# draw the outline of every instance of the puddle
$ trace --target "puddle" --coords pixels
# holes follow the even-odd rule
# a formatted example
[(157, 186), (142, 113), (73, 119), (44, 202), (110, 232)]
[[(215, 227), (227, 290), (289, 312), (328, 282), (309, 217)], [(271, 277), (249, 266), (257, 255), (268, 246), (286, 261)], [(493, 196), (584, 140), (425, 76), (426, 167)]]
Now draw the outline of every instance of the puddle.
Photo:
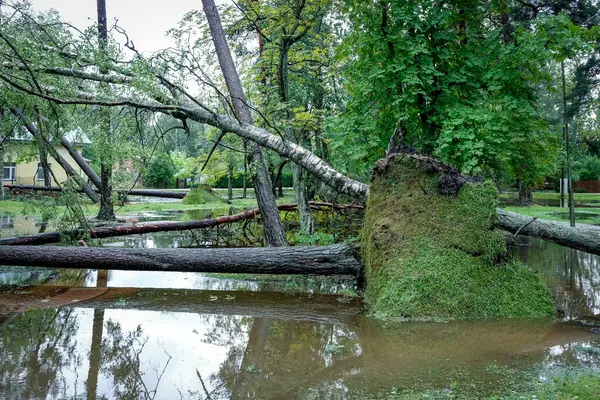
[[(50, 399), (87, 397), (112, 399), (147, 398), (173, 399), (204, 398), (222, 399), (237, 398), (361, 398), (366, 394), (389, 392), (398, 387), (443, 389), (448, 387), (472, 385), (480, 393), (505, 393), (510, 390), (511, 374), (518, 370), (542, 371), (546, 368), (575, 365), (597, 367), (600, 356), (594, 353), (600, 344), (600, 335), (594, 335), (586, 328), (543, 320), (437, 323), (413, 323), (390, 327), (361, 315), (347, 317), (344, 324), (282, 318), (274, 309), (270, 318), (246, 316), (242, 306), (238, 315), (140, 310), (69, 308), (36, 310), (13, 316), (1, 325), (0, 358), (0, 394), (7, 398)], [(282, 306), (293, 299), (281, 297)]]

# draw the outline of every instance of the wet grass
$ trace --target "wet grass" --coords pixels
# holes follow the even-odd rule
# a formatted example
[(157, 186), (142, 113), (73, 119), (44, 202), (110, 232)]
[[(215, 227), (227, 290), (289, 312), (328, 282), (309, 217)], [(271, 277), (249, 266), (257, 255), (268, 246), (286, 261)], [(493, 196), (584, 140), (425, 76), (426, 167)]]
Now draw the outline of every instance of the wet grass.
[(0, 213), (8, 215), (18, 215), (22, 214), (24, 206), (24, 203), (19, 201), (9, 200), (3, 200), (5, 201), (0, 201)]
[(375, 394), (361, 394), (360, 398), (365, 400), (386, 399), (408, 400), (441, 399), (514, 400), (526, 399), (547, 400), (565, 400), (569, 399), (588, 400), (595, 400), (600, 398), (600, 371), (592, 368), (576, 367), (578, 368), (566, 368), (548, 372), (530, 371), (498, 370), (499, 379), (503, 381), (503, 389), (488, 392), (484, 389), (466, 384), (459, 384), (451, 381), (445, 389), (430, 389), (418, 390), (395, 388), (388, 392), (382, 392)]

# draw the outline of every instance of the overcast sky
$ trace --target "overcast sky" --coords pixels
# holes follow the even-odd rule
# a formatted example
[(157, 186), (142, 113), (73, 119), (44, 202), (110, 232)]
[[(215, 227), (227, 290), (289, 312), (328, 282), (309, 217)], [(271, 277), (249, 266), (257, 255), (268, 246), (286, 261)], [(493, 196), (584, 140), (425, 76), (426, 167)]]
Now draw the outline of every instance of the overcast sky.
[[(106, 0), (109, 25), (118, 17), (120, 26), (126, 29), (129, 36), (139, 51), (151, 52), (168, 47), (172, 44), (165, 35), (167, 30), (176, 26), (186, 12), (195, 9), (202, 9), (201, 0)], [(57, 10), (65, 20), (80, 28), (84, 28), (94, 23), (97, 19), (96, 8), (96, 0), (32, 0), (35, 10), (44, 11), (52, 8)], [(217, 5), (227, 0), (216, 0)]]

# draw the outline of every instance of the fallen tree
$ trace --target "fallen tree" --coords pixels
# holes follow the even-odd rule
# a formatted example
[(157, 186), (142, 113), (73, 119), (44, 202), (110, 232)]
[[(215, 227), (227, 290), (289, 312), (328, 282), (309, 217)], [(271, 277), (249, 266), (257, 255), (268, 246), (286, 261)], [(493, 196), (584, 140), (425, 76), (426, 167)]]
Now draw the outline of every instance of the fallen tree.
[[(183, 199), (187, 195), (187, 191), (166, 191), (147, 189), (131, 189), (133, 190), (123, 191), (116, 190), (116, 192), (134, 196), (158, 197), (162, 198)], [(2, 185), (6, 188), (13, 191), (32, 191), (55, 192), (61, 192), (63, 188), (55, 187), (28, 185)], [(99, 192), (98, 188), (93, 191)]]
[[(261, 214), (258, 208), (231, 215), (199, 220), (179, 222), (173, 221), (159, 221), (135, 224), (128, 224), (59, 232), (52, 232), (16, 237), (0, 239), (0, 245), (24, 246), (25, 245), (42, 245), (58, 243), (64, 238), (68, 238), (75, 240), (88, 238), (101, 239), (111, 237), (134, 235), (159, 232), (178, 231), (209, 228), (220, 225), (238, 222), (254, 218)], [(338, 205), (330, 203), (318, 202), (311, 202), (310, 205), (315, 209), (327, 210), (332, 209), (344, 210), (347, 209), (355, 209), (360, 210), (365, 207), (357, 205)], [(284, 204), (277, 207), (280, 211), (293, 211), (297, 210), (297, 204)]]
[(576, 227), (571, 227), (569, 223), (554, 221), (546, 221), (538, 219), (532, 222), (533, 218), (521, 214), (500, 209), (498, 209), (498, 227), (513, 233), (539, 238), (556, 243), (560, 245), (584, 251), (593, 254), (600, 255), (600, 227), (592, 225), (582, 224), (577, 224)]
[(166, 271), (265, 274), (336, 275), (348, 275), (359, 276), (361, 268), (353, 248), (344, 244), (330, 246), (246, 248), (168, 249), (129, 249), (45, 246), (0, 246), (0, 259), (3, 265), (12, 266), (30, 266), (50, 268), (126, 270), (139, 271)]
[(101, 187), (101, 179), (89, 165), (80, 153), (74, 149), (72, 145), (64, 136), (61, 140), (61, 145), (66, 149), (69, 154), (78, 165), (95, 187), (99, 190)]

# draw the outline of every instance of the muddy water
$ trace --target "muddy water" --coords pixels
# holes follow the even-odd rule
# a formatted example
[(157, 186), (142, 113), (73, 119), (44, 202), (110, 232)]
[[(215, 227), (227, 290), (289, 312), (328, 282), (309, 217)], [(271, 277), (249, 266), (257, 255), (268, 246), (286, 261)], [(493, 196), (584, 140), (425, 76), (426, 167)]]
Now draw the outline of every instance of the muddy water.
[[(367, 317), (360, 302), (355, 298), (322, 294), (350, 292), (351, 282), (312, 279), (269, 281), (225, 278), (200, 274), (111, 271), (99, 280), (96, 272), (58, 272), (53, 278), (52, 285), (106, 287), (104, 294), (73, 305), (63, 300), (63, 306), (37, 298), (28, 303), (29, 312), (10, 312), (9, 301), (0, 317), (0, 399), (68, 399), (91, 398), (122, 399), (307, 399), (384, 398), (408, 388), (416, 391), (437, 390), (465, 399), (519, 392), (526, 382), (548, 379), (556, 369), (575, 367), (600, 369), (600, 337), (588, 327), (568, 320), (600, 315), (600, 258), (545, 242), (523, 238), (515, 252), (546, 280), (562, 313), (557, 320), (536, 320), (385, 324)], [(188, 238), (184, 235), (149, 235), (142, 238), (116, 240), (111, 244), (144, 247), (174, 247)], [(35, 287), (5, 286), (0, 292), (12, 296), (27, 296)], [(22, 276), (4, 282), (34, 284), (46, 281), (30, 270), (18, 272), (31, 274), (27, 280)], [(288, 285), (303, 294), (287, 294)], [(11, 229), (26, 225), (14, 220)], [(73, 295), (66, 297), (80, 301), (85, 296)], [(30, 229), (39, 229), (34, 220)]]

